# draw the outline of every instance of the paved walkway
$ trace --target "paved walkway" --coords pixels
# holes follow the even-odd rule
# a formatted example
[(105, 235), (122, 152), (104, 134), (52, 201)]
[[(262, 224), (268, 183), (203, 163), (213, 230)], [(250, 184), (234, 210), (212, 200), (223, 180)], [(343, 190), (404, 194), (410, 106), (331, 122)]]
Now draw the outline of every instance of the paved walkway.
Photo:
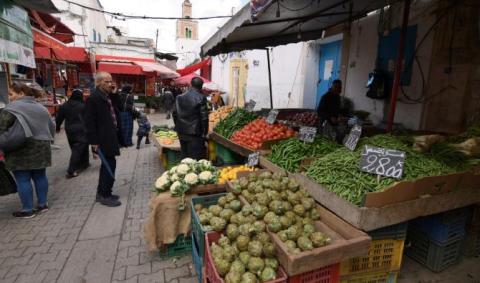
[[(108, 282), (152, 282), (179, 283), (196, 282), (195, 272), (189, 256), (176, 260), (160, 260), (158, 256), (147, 254), (145, 242), (143, 238), (143, 222), (149, 212), (148, 203), (152, 185), (161, 172), (157, 149), (152, 145), (143, 145), (139, 151), (134, 148), (122, 149), (121, 155), (117, 160), (117, 171), (114, 192), (120, 195), (122, 203), (121, 207), (109, 208), (94, 202), (100, 160), (91, 160), (92, 166), (78, 177), (68, 180), (64, 177), (69, 158), (70, 152), (63, 130), (56, 138), (56, 144), (61, 148), (53, 151), (53, 166), (48, 169), (49, 185), (49, 211), (32, 219), (16, 219), (11, 216), (11, 212), (19, 209), (20, 203), (17, 195), (0, 197), (0, 282), (91, 282), (95, 283)], [(160, 115), (153, 115), (151, 119), (153, 124), (163, 121)]]

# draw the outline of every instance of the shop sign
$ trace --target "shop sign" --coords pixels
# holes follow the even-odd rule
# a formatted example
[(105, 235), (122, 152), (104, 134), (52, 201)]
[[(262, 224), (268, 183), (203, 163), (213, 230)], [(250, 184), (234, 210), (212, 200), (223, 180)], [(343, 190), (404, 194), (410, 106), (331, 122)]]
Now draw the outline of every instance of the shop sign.
[(35, 60), (33, 50), (14, 42), (5, 40), (0, 37), (0, 62), (6, 62), (6, 63), (22, 65), (31, 68), (35, 68)]
[(360, 170), (366, 172), (387, 177), (399, 179), (402, 177), (403, 173), (404, 162), (406, 157), (406, 153), (402, 151), (383, 148), (366, 145), (365, 146), (362, 151), (362, 154), (360, 162)]
[(19, 6), (15, 4), (10, 0), (2, 0), (0, 3), (0, 21), (8, 24), (14, 28), (19, 30), (27, 34), (31, 35), (31, 29), (30, 22), (28, 14), (24, 9)]
[(354, 125), (350, 131), (348, 136), (345, 139), (343, 144), (349, 149), (349, 150), (354, 151), (361, 136), (362, 131), (362, 127), (358, 125)]

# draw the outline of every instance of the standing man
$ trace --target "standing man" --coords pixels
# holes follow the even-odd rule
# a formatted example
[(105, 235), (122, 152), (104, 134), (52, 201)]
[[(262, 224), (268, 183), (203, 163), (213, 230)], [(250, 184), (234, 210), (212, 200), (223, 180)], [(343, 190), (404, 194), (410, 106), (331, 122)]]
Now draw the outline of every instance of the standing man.
[(181, 152), (182, 158), (192, 158), (198, 160), (206, 158), (206, 152), (205, 139), (208, 132), (208, 116), (207, 99), (201, 92), (203, 85), (203, 80), (198, 77), (194, 77), (191, 81), (191, 89), (187, 92), (177, 97), (175, 101), (175, 105), (173, 113), (173, 117), (176, 130), (179, 136), (181, 147)]
[(337, 139), (336, 131), (336, 127), (338, 126), (341, 107), (341, 99), (340, 94), (342, 90), (342, 82), (338, 79), (333, 81), (332, 85), (327, 93), (323, 95), (317, 109), (317, 113), (320, 120), (320, 125), (322, 129), (323, 134), (327, 136), (333, 140)]
[(115, 181), (116, 157), (120, 155), (118, 136), (118, 132), (119, 120), (109, 95), (113, 90), (113, 84), (111, 74), (104, 72), (97, 72), (95, 79), (95, 83), (96, 87), (94, 93), (88, 98), (85, 109), (85, 121), (88, 140), (92, 147), (92, 151), (101, 157), (101, 165), (97, 190), (96, 200), (102, 204), (111, 207), (120, 206), (119, 196), (112, 194), (112, 189)]
[(170, 90), (166, 90), (164, 94), (164, 105), (166, 112), (166, 118), (167, 120), (170, 119), (172, 110), (174, 103), (175, 99), (173, 94)]

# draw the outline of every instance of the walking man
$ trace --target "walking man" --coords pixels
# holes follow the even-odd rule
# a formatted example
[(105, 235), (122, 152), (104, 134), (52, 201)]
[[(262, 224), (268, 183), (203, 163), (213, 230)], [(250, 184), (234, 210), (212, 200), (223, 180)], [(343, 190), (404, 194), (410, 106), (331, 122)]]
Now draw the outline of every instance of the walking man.
[(117, 134), (119, 125), (119, 121), (109, 95), (113, 90), (112, 78), (110, 74), (105, 72), (97, 72), (95, 79), (95, 83), (96, 87), (94, 93), (88, 98), (85, 109), (85, 120), (88, 140), (93, 152), (97, 153), (101, 159), (101, 165), (97, 190), (96, 200), (102, 204), (111, 207), (120, 206), (119, 196), (112, 194), (112, 190), (115, 179), (116, 157), (120, 155), (118, 136)]
[(198, 160), (206, 158), (206, 152), (205, 139), (208, 132), (208, 116), (207, 99), (201, 92), (203, 85), (203, 80), (198, 77), (194, 77), (191, 81), (191, 89), (187, 92), (177, 97), (175, 101), (173, 115), (176, 130), (179, 136), (181, 147), (181, 152), (182, 158), (192, 158)]

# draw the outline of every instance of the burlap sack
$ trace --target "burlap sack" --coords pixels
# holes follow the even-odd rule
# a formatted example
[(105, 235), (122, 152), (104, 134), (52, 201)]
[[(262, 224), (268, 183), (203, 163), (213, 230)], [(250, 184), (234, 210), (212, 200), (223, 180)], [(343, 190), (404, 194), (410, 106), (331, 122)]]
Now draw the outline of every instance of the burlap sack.
[(193, 195), (186, 195), (186, 207), (184, 211), (179, 211), (178, 206), (180, 198), (171, 196), (169, 191), (158, 195), (153, 194), (149, 204), (151, 211), (144, 225), (144, 236), (147, 243), (148, 249), (151, 252), (158, 250), (162, 245), (174, 243), (177, 237), (182, 234), (186, 235), (189, 233), (191, 224), (191, 215), (190, 202)]

